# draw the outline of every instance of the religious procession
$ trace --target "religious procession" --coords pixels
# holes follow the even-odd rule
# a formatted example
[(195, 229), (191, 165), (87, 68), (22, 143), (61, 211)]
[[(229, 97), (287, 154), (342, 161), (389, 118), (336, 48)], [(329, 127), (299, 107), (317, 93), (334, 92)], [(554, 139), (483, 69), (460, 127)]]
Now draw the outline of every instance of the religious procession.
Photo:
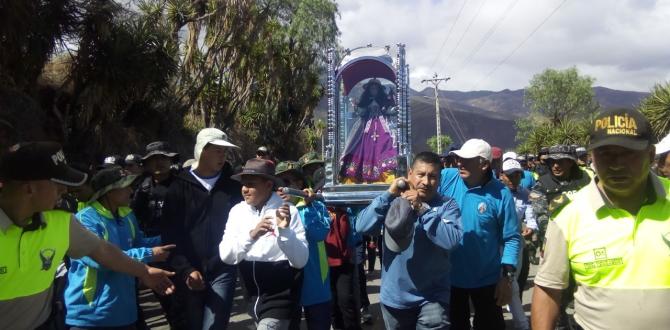
[[(669, 50), (666, 45), (648, 45), (645, 36), (670, 27), (670, 5), (660, 3), (550, 2), (465, 0), (400, 2), (340, 0), (235, 1), (87, 0), (37, 1), (9, 0), (0, 2), (0, 330), (289, 329), (605, 330), (670, 329), (670, 198), (670, 63), (653, 62)], [(632, 16), (649, 26), (617, 25)], [(583, 18), (585, 12), (607, 18), (602, 23)]]

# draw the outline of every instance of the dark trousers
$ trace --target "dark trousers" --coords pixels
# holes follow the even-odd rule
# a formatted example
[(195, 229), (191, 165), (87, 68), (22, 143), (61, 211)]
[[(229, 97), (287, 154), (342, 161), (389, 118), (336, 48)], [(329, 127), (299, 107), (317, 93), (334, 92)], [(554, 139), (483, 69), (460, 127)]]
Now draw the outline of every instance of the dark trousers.
[(358, 271), (358, 278), (360, 297), (360, 306), (362, 307), (366, 307), (370, 306), (370, 302), (368, 297), (367, 286), (367, 276), (366, 276), (364, 267), (363, 263), (361, 263), (357, 265)]
[(522, 296), (525, 289), (526, 284), (529, 274), (530, 263), (529, 256), (529, 249), (524, 247), (522, 257), (522, 263), (517, 280), (519, 287), (519, 292), (520, 300), (523, 301)]
[(333, 321), (333, 328), (337, 329), (352, 330), (356, 330), (361, 329), (360, 300), (360, 291), (358, 279), (358, 272), (355, 265), (348, 263), (343, 265), (330, 268), (331, 288), (332, 293)]
[(199, 329), (226, 329), (228, 324), (232, 307), (237, 276), (237, 269), (230, 267), (220, 274), (212, 278), (206, 279), (206, 286), (205, 290), (199, 291), (192, 291), (183, 285), (180, 297), (183, 297), (188, 325), (188, 329), (198, 330)]
[(332, 311), (331, 300), (326, 302), (302, 307), (291, 321), (289, 328), (291, 330), (299, 330), (302, 317), (302, 312), (304, 311), (305, 318), (308, 330), (330, 330), (331, 326)]
[(451, 287), (451, 296), (450, 313), (451, 329), (456, 330), (471, 330), (470, 319), (470, 301), (471, 299), (475, 310), (473, 326), (474, 330), (505, 330), (505, 325), (501, 307), (497, 306), (494, 296), (496, 284), (484, 287), (467, 289), (454, 287)]

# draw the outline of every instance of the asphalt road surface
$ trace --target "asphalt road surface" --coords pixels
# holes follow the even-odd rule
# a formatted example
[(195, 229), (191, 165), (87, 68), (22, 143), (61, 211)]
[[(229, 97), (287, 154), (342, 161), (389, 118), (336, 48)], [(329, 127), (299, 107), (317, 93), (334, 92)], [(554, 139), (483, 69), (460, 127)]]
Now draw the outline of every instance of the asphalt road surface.
[[(368, 284), (367, 288), (370, 302), (371, 304), (370, 308), (373, 318), (373, 322), (368, 325), (364, 325), (362, 329), (371, 330), (378, 330), (384, 329), (379, 303), (380, 277), (379, 262), (377, 262), (376, 270), (368, 276)], [(160, 306), (155, 298), (150, 291), (144, 290), (141, 294), (141, 304), (147, 323), (152, 329), (163, 330), (170, 329), (164, 317)], [(239, 286), (240, 282), (239, 280), (230, 321), (229, 329), (234, 330), (238, 330), (255, 329), (254, 322), (247, 313), (247, 306), (243, 297), (241, 288)], [(531, 265), (530, 274), (523, 296), (523, 305), (528, 317), (530, 314), (530, 304), (532, 293), (532, 282), (537, 270), (537, 266)], [(511, 314), (505, 310), (504, 316), (507, 324), (507, 329), (514, 329), (511, 319)], [(302, 329), (306, 329), (303, 321)]]

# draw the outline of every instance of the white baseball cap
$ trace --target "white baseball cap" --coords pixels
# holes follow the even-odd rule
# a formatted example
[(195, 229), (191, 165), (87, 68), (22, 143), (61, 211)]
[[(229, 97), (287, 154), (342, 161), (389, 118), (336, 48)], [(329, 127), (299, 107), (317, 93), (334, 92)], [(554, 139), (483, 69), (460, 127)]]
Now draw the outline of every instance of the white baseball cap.
[(505, 152), (502, 157), (503, 161), (509, 159), (515, 159), (515, 161), (518, 157), (517, 153), (511, 151), (509, 152)]
[(469, 159), (479, 157), (481, 157), (489, 161), (493, 160), (492, 159), (491, 147), (486, 141), (479, 139), (471, 139), (466, 141), (459, 150), (455, 150), (450, 152), (450, 154), (454, 154), (461, 158)]
[(660, 155), (670, 151), (670, 134), (667, 134), (661, 141), (655, 145), (656, 151), (656, 155)]
[(513, 159), (508, 159), (503, 162), (502, 167), (502, 171), (507, 174), (510, 174), (519, 171), (519, 172), (523, 171), (523, 169), (521, 165), (517, 160)]

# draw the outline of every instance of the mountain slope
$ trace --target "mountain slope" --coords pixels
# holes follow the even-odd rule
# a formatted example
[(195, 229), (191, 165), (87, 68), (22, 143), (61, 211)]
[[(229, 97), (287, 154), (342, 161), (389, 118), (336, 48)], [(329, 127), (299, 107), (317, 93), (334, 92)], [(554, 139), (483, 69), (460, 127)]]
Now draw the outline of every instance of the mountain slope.
[[(514, 140), (516, 133), (514, 126), (514, 120), (528, 115), (529, 109), (524, 106), (524, 89), (514, 90), (506, 89), (498, 92), (488, 91), (474, 91), (470, 92), (448, 91), (439, 90), (440, 100), (442, 133), (450, 135), (455, 142), (461, 142), (448, 120), (451, 117), (447, 109), (451, 109), (457, 122), (453, 126), (460, 125), (466, 139), (473, 138), (482, 138), (494, 145), (504, 148), (513, 148), (516, 144)], [(413, 151), (429, 150), (425, 140), (436, 134), (434, 102), (433, 98), (434, 92), (432, 88), (427, 88), (421, 91), (415, 91), (410, 94), (410, 104), (412, 108), (413, 128)], [(636, 107), (648, 93), (615, 90), (603, 87), (594, 87), (595, 96), (602, 108), (629, 107)]]
[[(461, 128), (466, 139), (473, 138), (482, 138), (494, 145), (506, 149), (512, 149), (516, 144), (514, 138), (516, 134), (514, 123), (516, 119), (528, 116), (529, 110), (523, 105), (524, 89), (514, 90), (505, 89), (501, 91), (472, 91), (468, 92), (439, 90), (442, 134), (448, 134), (457, 144), (462, 142), (456, 133), (457, 127)], [(410, 90), (410, 103), (412, 119), (413, 152), (428, 150), (426, 143), (427, 139), (436, 134), (436, 122), (435, 118), (434, 93), (433, 88), (427, 88), (420, 91)], [(594, 87), (595, 96), (602, 108), (627, 107), (636, 107), (648, 93), (615, 90), (603, 87)], [(315, 117), (325, 119), (327, 102), (324, 98), (315, 111)], [(456, 120), (451, 120), (450, 109)]]

